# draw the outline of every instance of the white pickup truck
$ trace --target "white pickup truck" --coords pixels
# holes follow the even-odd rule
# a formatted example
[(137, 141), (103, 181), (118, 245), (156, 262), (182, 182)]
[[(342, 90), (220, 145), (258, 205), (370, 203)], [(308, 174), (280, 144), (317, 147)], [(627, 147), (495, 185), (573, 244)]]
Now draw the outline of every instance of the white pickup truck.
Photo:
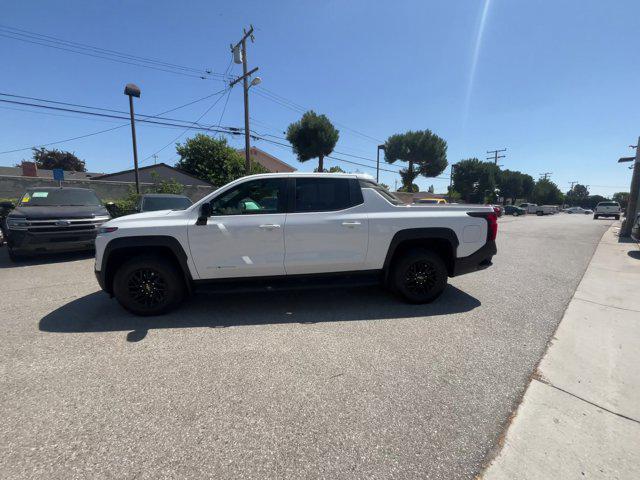
[(293, 174), (264, 174), (245, 177), (225, 185), (185, 210), (148, 212), (121, 217), (103, 224), (96, 239), (95, 273), (101, 288), (116, 298), (124, 308), (138, 315), (159, 315), (178, 305), (188, 293), (204, 285), (216, 289), (295, 287), (322, 282), (337, 285), (347, 282), (380, 282), (411, 303), (431, 302), (441, 294), (449, 277), (471, 272), (489, 266), (496, 251), (497, 218), (491, 207), (455, 205), (405, 205), (368, 177), (352, 174)]
[(598, 203), (594, 211), (593, 218), (596, 219), (600, 217), (613, 217), (617, 220), (621, 219), (620, 218), (621, 212), (621, 208), (619, 203), (611, 201), (607, 201)]

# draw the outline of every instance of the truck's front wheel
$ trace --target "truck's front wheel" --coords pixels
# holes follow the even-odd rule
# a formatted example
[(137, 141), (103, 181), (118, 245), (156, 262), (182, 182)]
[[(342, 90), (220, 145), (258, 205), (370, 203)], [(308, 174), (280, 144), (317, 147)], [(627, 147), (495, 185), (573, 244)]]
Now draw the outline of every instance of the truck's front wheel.
[(429, 250), (418, 249), (409, 251), (396, 260), (390, 273), (390, 285), (392, 289), (410, 303), (418, 304), (431, 302), (440, 296), (446, 286), (448, 275), (446, 265), (440, 256)]
[(116, 298), (123, 307), (132, 313), (143, 316), (158, 315), (165, 313), (174, 308), (181, 302), (185, 294), (184, 282), (179, 272), (171, 262), (155, 256), (147, 256), (132, 259), (124, 263), (117, 271), (114, 277), (113, 291)]

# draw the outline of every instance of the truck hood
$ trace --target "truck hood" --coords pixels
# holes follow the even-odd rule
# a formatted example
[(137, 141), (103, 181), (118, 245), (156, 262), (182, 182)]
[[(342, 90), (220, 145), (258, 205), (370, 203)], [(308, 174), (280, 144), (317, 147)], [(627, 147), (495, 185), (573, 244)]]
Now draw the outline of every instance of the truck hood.
[(160, 219), (172, 214), (184, 214), (184, 210), (159, 210), (157, 211), (145, 212), (127, 215), (110, 220), (105, 226), (116, 226), (128, 223), (135, 222), (142, 220)]
[(97, 205), (91, 206), (27, 206), (17, 207), (11, 211), (8, 217), (26, 218), (30, 220), (59, 219), (69, 219), (90, 218), (98, 216), (108, 216), (109, 214), (105, 207)]

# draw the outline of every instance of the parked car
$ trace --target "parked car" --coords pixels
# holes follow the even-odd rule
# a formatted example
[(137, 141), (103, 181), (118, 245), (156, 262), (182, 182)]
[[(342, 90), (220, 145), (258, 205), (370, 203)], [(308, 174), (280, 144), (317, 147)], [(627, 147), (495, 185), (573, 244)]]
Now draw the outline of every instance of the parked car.
[(552, 205), (543, 205), (541, 206), (537, 206), (536, 209), (536, 213), (538, 216), (549, 215), (556, 213), (556, 206)]
[(538, 205), (534, 203), (523, 203), (518, 206), (523, 209), (528, 213), (531, 214), (535, 214), (537, 213)]
[(93, 190), (78, 188), (43, 187), (30, 189), (23, 194), (17, 206), (6, 216), (6, 231), (9, 256), (14, 261), (25, 255), (43, 252), (54, 252), (84, 250), (94, 249), (94, 241), (99, 227), (111, 217)]
[(278, 173), (247, 176), (230, 183), (184, 210), (140, 213), (118, 218), (103, 224), (96, 239), (95, 273), (101, 288), (115, 297), (124, 308), (138, 315), (161, 314), (177, 306), (190, 291), (206, 284), (222, 290), (226, 282), (236, 288), (310, 285), (314, 283), (381, 282), (410, 303), (429, 303), (441, 294), (450, 276), (456, 276), (489, 266), (496, 252), (497, 216), (490, 207), (465, 205), (449, 206), (404, 204), (368, 177), (356, 174), (326, 174)]
[(143, 212), (165, 210), (183, 210), (194, 204), (187, 196), (171, 194), (142, 194), (136, 206), (136, 212)]
[(517, 216), (524, 215), (528, 212), (524, 209), (514, 205), (507, 205), (504, 207), (504, 211), (505, 215), (510, 215)]
[(621, 208), (618, 202), (608, 201), (603, 202), (599, 202), (596, 207), (594, 212), (591, 212), (595, 215), (592, 218), (597, 219), (600, 217), (613, 217), (617, 220), (621, 219), (620, 218), (621, 212)]
[(447, 204), (447, 200), (440, 198), (423, 198), (421, 199), (417, 199), (412, 202), (415, 204)]
[(592, 210), (583, 208), (578, 206), (574, 206), (576, 207), (570, 207), (566, 209), (565, 210), (566, 213), (571, 214), (592, 214), (593, 212)]
[(636, 216), (635, 221), (632, 227), (631, 234), (632, 237), (635, 241), (640, 242), (640, 212), (636, 214)]

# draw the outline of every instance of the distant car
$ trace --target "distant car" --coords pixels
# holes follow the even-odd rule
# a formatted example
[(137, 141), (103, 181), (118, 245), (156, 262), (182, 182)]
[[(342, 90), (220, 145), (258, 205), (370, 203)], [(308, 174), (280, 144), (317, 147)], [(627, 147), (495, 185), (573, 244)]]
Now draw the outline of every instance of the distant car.
[(501, 217), (503, 215), (504, 211), (503, 207), (500, 205), (490, 205), (494, 210), (494, 211), (498, 217)]
[(524, 215), (527, 213), (525, 209), (519, 207), (514, 205), (507, 205), (504, 207), (504, 211), (505, 215), (510, 215), (517, 216)]
[(640, 213), (637, 213), (635, 221), (632, 227), (631, 235), (634, 240), (640, 242)]
[(538, 205), (534, 203), (523, 203), (518, 206), (523, 209), (524, 209), (527, 213), (532, 214), (538, 213), (537, 212)]
[(421, 199), (417, 199), (412, 202), (415, 204), (447, 204), (446, 200), (441, 198), (423, 198)]
[(592, 210), (583, 208), (578, 206), (574, 207), (570, 207), (566, 209), (565, 210), (566, 213), (571, 214), (592, 214), (593, 212)]
[(556, 206), (552, 205), (542, 205), (540, 206), (536, 206), (536, 210), (535, 213), (539, 216), (547, 215), (551, 215), (555, 213), (557, 213)]
[(597, 219), (600, 217), (613, 217), (617, 220), (620, 220), (621, 208), (618, 202), (608, 201), (598, 203), (595, 209), (593, 218)]
[(193, 203), (189, 198), (183, 195), (165, 194), (143, 194), (140, 198), (136, 207), (136, 212), (144, 212), (164, 210), (183, 210), (191, 206)]

